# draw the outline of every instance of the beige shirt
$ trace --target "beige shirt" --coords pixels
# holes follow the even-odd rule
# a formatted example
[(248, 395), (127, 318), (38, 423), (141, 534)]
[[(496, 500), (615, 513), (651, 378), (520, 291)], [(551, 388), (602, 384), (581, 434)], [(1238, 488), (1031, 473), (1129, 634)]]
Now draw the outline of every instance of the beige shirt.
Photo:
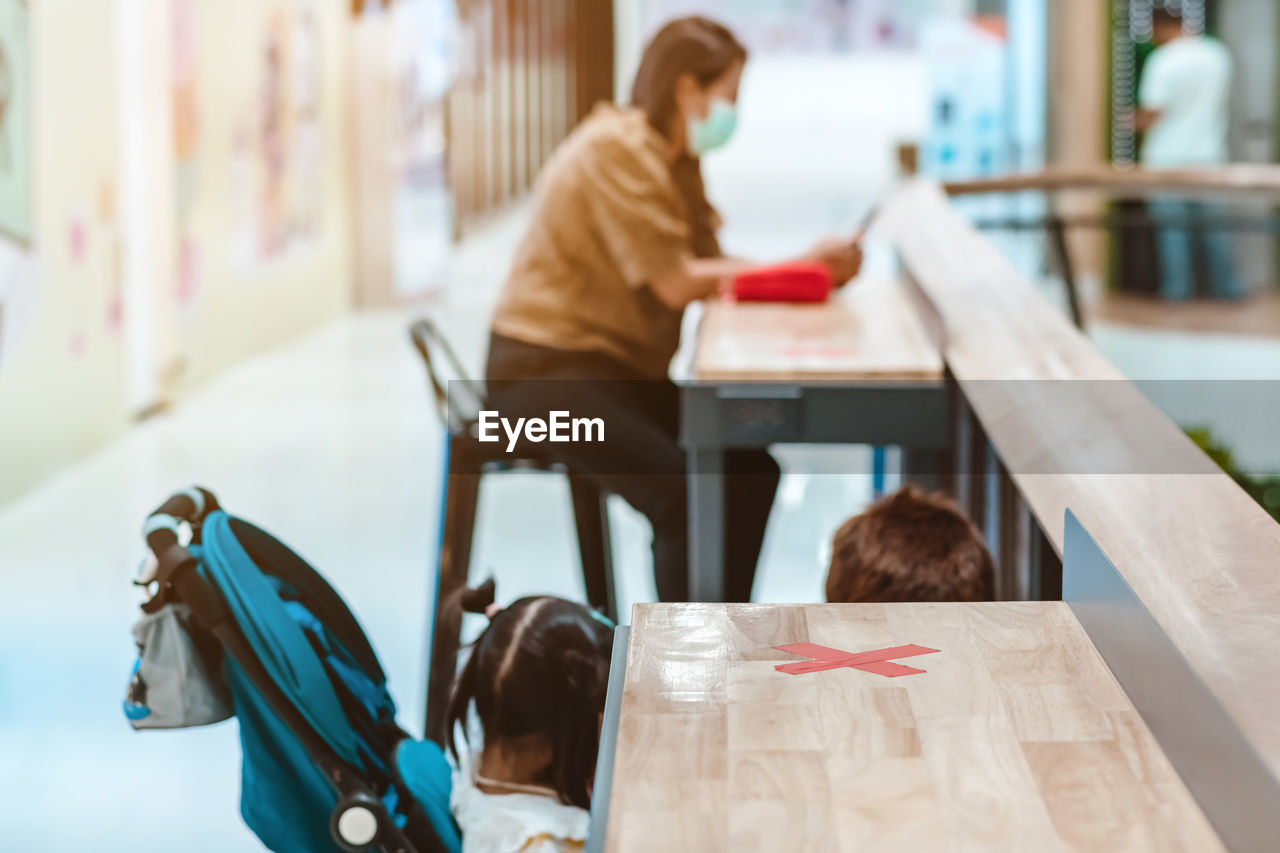
[[(696, 164), (682, 163), (688, 179), (683, 190), (667, 157), (668, 143), (639, 110), (602, 104), (576, 129), (551, 158), (539, 178), (530, 226), (521, 243), (491, 326), (501, 336), (561, 350), (595, 352), (620, 360), (648, 376), (665, 377), (678, 343), (682, 312), (665, 307), (646, 285), (694, 256), (719, 253), (710, 224), (715, 214), (706, 203)], [(707, 223), (695, 227), (690, 220)]]

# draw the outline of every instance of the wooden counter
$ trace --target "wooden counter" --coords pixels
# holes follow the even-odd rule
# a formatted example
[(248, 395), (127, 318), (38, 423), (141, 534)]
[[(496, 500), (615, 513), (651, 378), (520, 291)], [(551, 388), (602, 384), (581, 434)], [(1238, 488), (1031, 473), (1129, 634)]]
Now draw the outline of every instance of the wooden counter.
[(693, 378), (700, 380), (764, 380), (781, 382), (815, 380), (938, 380), (942, 374), (942, 359), (928, 335), (901, 282), (891, 278), (857, 280), (822, 304), (795, 304), (711, 302), (707, 306), (699, 328)]
[[(633, 614), (608, 816), (607, 851), (827, 851), (971, 849), (1042, 850), (1218, 850), (1220, 842), (1065, 604), (1024, 602), (973, 604), (762, 605), (637, 605)], [(900, 660), (926, 672), (894, 678), (844, 667), (794, 676), (775, 671), (774, 666), (806, 658), (774, 650), (775, 645), (809, 642), (853, 652), (914, 643), (940, 651)]]
[(1112, 561), (1134, 594), (1238, 728), (1269, 772), (1272, 786), (1280, 775), (1280, 653), (1280, 527), (1022, 278), (1008, 261), (951, 208), (938, 185), (921, 181), (903, 188), (882, 210), (880, 225), (895, 243), (907, 269), (944, 326), (944, 359), (1040, 526), (1062, 554), (1065, 509), (1072, 509)]

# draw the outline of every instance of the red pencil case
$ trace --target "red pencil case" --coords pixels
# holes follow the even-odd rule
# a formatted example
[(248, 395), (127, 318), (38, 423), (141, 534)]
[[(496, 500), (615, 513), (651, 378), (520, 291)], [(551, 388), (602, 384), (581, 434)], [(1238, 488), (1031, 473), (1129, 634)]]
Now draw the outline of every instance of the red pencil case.
[(733, 294), (738, 301), (806, 302), (825, 302), (833, 288), (833, 277), (828, 267), (820, 262), (800, 261), (753, 269), (738, 274), (733, 281)]

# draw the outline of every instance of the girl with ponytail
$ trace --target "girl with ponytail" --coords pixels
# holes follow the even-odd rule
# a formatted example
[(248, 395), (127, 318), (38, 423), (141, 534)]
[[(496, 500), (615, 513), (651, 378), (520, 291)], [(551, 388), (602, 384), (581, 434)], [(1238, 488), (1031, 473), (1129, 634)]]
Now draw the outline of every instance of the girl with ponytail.
[[(476, 643), (455, 684), (446, 718), (446, 742), (459, 768), (451, 804), (463, 835), (464, 853), (555, 853), (581, 849), (585, 840), (601, 718), (607, 686), (613, 627), (607, 619), (579, 604), (551, 596), (525, 597), (500, 610), (494, 607), (495, 587), (491, 580), (476, 590), (466, 590), (461, 599), (464, 611), (487, 614), (491, 621)], [(481, 737), (470, 730), (473, 707)]]

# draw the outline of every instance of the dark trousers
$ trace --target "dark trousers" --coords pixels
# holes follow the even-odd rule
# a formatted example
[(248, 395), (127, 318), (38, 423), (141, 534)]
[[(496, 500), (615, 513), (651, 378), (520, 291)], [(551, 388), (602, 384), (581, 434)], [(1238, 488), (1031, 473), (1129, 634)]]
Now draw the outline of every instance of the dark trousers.
[[(679, 391), (669, 379), (646, 379), (624, 364), (600, 354), (554, 350), (492, 335), (487, 373), (489, 403), (504, 419), (545, 418), (554, 410), (604, 421), (604, 442), (541, 443), (540, 452), (566, 464), (574, 473), (590, 478), (601, 488), (619, 495), (650, 520), (653, 530), (653, 553), (657, 591), (660, 601), (688, 600), (688, 558), (687, 455), (678, 443)], [(749, 601), (764, 533), (780, 474), (777, 464), (765, 450), (730, 450), (725, 453), (725, 592), (727, 601)]]

